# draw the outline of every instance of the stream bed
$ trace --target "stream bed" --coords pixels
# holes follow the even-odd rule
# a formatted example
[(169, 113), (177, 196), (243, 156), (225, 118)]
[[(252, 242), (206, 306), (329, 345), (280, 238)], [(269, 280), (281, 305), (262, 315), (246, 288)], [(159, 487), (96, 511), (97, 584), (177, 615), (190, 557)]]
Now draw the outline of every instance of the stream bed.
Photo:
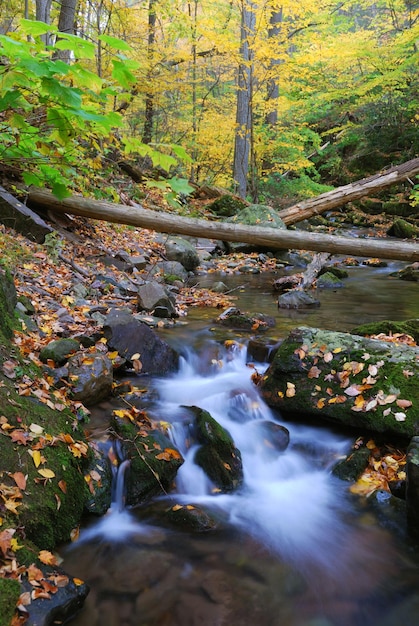
[[(153, 418), (169, 422), (172, 440), (186, 459), (176, 478), (176, 491), (161, 500), (169, 506), (199, 506), (221, 521), (216, 530), (196, 534), (159, 527), (148, 521), (147, 507), (129, 510), (122, 508), (123, 472), (114, 506), (104, 518), (86, 524), (78, 541), (63, 550), (63, 567), (71, 574), (86, 581), (91, 589), (84, 608), (71, 623), (77, 626), (376, 626), (416, 626), (419, 622), (419, 580), (418, 553), (396, 521), (379, 514), (369, 502), (348, 493), (348, 484), (333, 477), (331, 467), (350, 447), (357, 433), (342, 433), (328, 426), (306, 422), (290, 423), (268, 408), (259, 397), (251, 378), (254, 368), (261, 372), (267, 364), (257, 363), (248, 368), (246, 346), (249, 336), (214, 326), (215, 310), (191, 309), (187, 318), (175, 328), (162, 330), (164, 336), (183, 356), (179, 372), (169, 378), (149, 380), (153, 400), (148, 408)], [(236, 304), (243, 311), (274, 315), (277, 326), (269, 331), (269, 337), (279, 339), (298, 324), (344, 331), (362, 323), (387, 319), (399, 320), (419, 317), (419, 286), (388, 277), (394, 266), (382, 269), (354, 268), (343, 289), (318, 293), (321, 307), (307, 312), (278, 310), (271, 291), (272, 275), (221, 277), (238, 297)], [(231, 434), (243, 457), (244, 486), (234, 494), (215, 493), (212, 484), (194, 461), (195, 446), (190, 440), (183, 407), (195, 405), (207, 410)], [(263, 422), (280, 423), (290, 431), (290, 444), (283, 453), (272, 456), (266, 453), (258, 425)], [(100, 406), (93, 412), (92, 427), (107, 427), (110, 407)], [(202, 287), (218, 278), (213, 275), (198, 277)]]

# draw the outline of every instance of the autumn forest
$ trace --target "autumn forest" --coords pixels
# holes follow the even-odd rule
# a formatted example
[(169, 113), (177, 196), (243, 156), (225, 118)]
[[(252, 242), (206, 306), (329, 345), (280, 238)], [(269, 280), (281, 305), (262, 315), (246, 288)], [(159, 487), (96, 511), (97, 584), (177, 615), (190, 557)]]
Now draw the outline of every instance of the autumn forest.
[[(107, 175), (116, 170), (116, 163), (139, 165), (147, 185), (159, 187), (173, 204), (191, 191), (191, 184), (209, 184), (226, 188), (249, 200), (283, 207), (300, 198), (306, 198), (415, 157), (418, 151), (418, 70), (419, 2), (406, 0), (352, 1), (314, 0), (310, 1), (196, 0), (182, 3), (175, 0), (68, 0), (64, 2), (3, 0), (0, 9), (0, 127), (2, 172), (9, 177), (22, 170), (25, 185), (47, 186), (60, 198), (73, 192), (111, 200), (116, 195)], [(414, 180), (408, 191), (415, 202)]]

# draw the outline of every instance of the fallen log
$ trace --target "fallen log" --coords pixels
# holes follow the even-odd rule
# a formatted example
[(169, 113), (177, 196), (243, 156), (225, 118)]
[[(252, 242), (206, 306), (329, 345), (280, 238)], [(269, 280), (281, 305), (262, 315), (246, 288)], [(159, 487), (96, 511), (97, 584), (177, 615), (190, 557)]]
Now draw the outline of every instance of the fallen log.
[(312, 233), (295, 230), (286, 230), (221, 222), (213, 222), (145, 209), (141, 207), (135, 207), (110, 203), (77, 196), (70, 197), (60, 201), (47, 191), (35, 189), (29, 193), (28, 202), (33, 209), (46, 208), (62, 213), (68, 213), (80, 216), (117, 223), (130, 225), (161, 232), (234, 242), (241, 242), (263, 246), (273, 249), (298, 249), (358, 256), (402, 260), (412, 263), (419, 260), (419, 244), (400, 241), (367, 238), (363, 239), (348, 238), (326, 234)]
[(337, 188), (313, 198), (305, 200), (279, 212), (279, 215), (286, 225), (293, 224), (342, 205), (380, 191), (385, 188), (409, 179), (414, 176), (419, 172), (419, 158), (416, 158), (399, 165), (389, 168), (379, 173), (358, 181)]

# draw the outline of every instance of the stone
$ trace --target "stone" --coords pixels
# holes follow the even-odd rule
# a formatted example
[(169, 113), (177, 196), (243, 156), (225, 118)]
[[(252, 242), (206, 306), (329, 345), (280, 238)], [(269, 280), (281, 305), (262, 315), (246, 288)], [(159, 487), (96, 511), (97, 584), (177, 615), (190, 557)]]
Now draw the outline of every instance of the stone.
[(320, 302), (312, 296), (305, 291), (298, 289), (292, 289), (292, 290), (282, 294), (278, 298), (278, 308), (283, 309), (293, 309), (314, 308), (320, 306)]
[(371, 452), (365, 445), (359, 446), (354, 445), (347, 456), (333, 467), (332, 473), (339, 479), (352, 482), (357, 481), (367, 467)]
[(236, 447), (228, 431), (221, 426), (208, 412), (196, 406), (191, 406), (187, 409), (194, 415), (198, 443), (202, 444), (195, 454), (195, 462), (201, 467), (216, 486), (224, 492), (230, 492), (240, 487), (243, 481), (243, 470), (240, 451)]
[(106, 338), (109, 349), (118, 351), (119, 355), (129, 361), (134, 354), (140, 354), (140, 359), (142, 366), (141, 373), (164, 375), (177, 370), (179, 361), (179, 354), (164, 341), (146, 324), (136, 319), (128, 308), (111, 309), (105, 320), (103, 331)]
[(411, 239), (419, 236), (419, 229), (403, 219), (399, 218), (394, 221), (392, 225), (387, 231), (387, 235), (392, 236), (403, 239)]
[(160, 317), (172, 317), (176, 315), (175, 303), (175, 298), (170, 294), (166, 290), (164, 287), (155, 281), (148, 281), (142, 285), (138, 286), (137, 305), (139, 311), (152, 312), (158, 307), (166, 309), (167, 311), (167, 315), (160, 315)]
[(419, 432), (419, 388), (417, 384), (419, 373), (419, 347), (367, 338), (352, 334), (299, 326), (293, 330), (277, 349), (273, 361), (259, 383), (262, 396), (269, 405), (278, 409), (284, 414), (292, 414), (296, 419), (310, 417), (329, 420), (344, 426), (407, 438), (414, 436)]
[(330, 272), (325, 272), (318, 277), (316, 283), (318, 288), (330, 289), (343, 288), (344, 284), (334, 273)]
[(70, 357), (68, 361), (68, 376), (69, 380), (72, 385), (72, 398), (83, 403), (87, 406), (91, 406), (110, 396), (112, 392), (113, 378), (113, 368), (111, 360), (104, 353), (89, 353), (87, 354), (79, 353)]
[(212, 213), (220, 217), (231, 217), (238, 213), (238, 212), (246, 207), (246, 203), (239, 198), (232, 195), (226, 194), (221, 196), (205, 207)]
[(171, 237), (166, 241), (165, 250), (166, 256), (169, 261), (176, 261), (182, 264), (183, 267), (188, 271), (193, 271), (200, 265), (200, 258), (194, 246), (188, 241), (179, 237)]
[(393, 275), (397, 277), (401, 280), (409, 281), (414, 282), (419, 282), (419, 262), (416, 262), (402, 269)]
[(80, 349), (80, 344), (77, 340), (69, 338), (54, 340), (41, 349), (40, 354), (40, 360), (44, 363), (50, 360), (54, 362), (58, 366), (60, 366), (67, 362), (69, 357)]
[(85, 509), (88, 513), (100, 516), (104, 515), (111, 506), (112, 496), (112, 488), (113, 474), (111, 464), (108, 455), (108, 448), (99, 442), (98, 444), (91, 444), (93, 454), (86, 469), (85, 476), (90, 478), (88, 485), (91, 496), (85, 503)]
[(266, 420), (255, 420), (250, 423), (253, 444), (256, 452), (262, 456), (266, 460), (274, 460), (278, 458), (279, 453), (280, 453), (287, 449), (290, 439), (290, 435), (287, 428), (279, 424)]
[(181, 455), (175, 448), (173, 443), (161, 431), (154, 429), (146, 432), (141, 424), (134, 423), (127, 419), (113, 416), (112, 421), (112, 426), (121, 444), (124, 459), (130, 460), (130, 465), (127, 469), (125, 477), (126, 491), (126, 504), (131, 507), (149, 500), (155, 495), (166, 493), (170, 488), (179, 468), (184, 463)]
[(244, 330), (250, 331), (255, 330), (259, 331), (266, 330), (273, 327), (275, 324), (274, 318), (260, 313), (252, 314), (243, 313), (235, 307), (230, 307), (218, 316), (216, 322), (231, 329)]
[(157, 273), (161, 274), (164, 281), (165, 282), (170, 284), (177, 280), (184, 282), (188, 279), (189, 273), (182, 264), (178, 261), (162, 261), (157, 263), (150, 272), (150, 275), (154, 276)]
[(286, 225), (275, 210), (268, 206), (260, 204), (252, 204), (239, 211), (235, 216), (228, 219), (227, 221), (233, 223), (239, 223), (249, 225), (256, 225), (262, 227), (268, 227), (282, 229), (286, 229)]
[(377, 335), (382, 333), (386, 335), (404, 334), (409, 335), (419, 344), (419, 319), (408, 319), (410, 320), (401, 321), (385, 320), (363, 324), (356, 327), (350, 330), (354, 334), (366, 336)]

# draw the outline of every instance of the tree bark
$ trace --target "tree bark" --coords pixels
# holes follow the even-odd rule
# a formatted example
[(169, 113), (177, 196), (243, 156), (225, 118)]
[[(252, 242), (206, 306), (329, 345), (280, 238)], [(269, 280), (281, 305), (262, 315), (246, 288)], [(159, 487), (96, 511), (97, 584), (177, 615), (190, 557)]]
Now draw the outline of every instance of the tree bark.
[(69, 213), (90, 218), (135, 226), (167, 233), (173, 233), (227, 241), (241, 242), (264, 246), (274, 249), (301, 249), (339, 254), (350, 254), (355, 256), (374, 257), (403, 260), (410, 262), (419, 261), (419, 245), (415, 243), (407, 243), (399, 241), (348, 238), (326, 234), (308, 233), (304, 231), (292, 231), (238, 224), (213, 222), (149, 210), (139, 207), (132, 207), (75, 196), (60, 201), (47, 191), (34, 189), (29, 193), (28, 202), (31, 208), (47, 208), (63, 213)]
[(414, 159), (388, 169), (364, 179), (337, 188), (311, 199), (305, 200), (279, 212), (279, 216), (282, 218), (286, 225), (290, 225), (350, 202), (379, 191), (394, 184), (408, 180), (419, 172), (419, 158)]

